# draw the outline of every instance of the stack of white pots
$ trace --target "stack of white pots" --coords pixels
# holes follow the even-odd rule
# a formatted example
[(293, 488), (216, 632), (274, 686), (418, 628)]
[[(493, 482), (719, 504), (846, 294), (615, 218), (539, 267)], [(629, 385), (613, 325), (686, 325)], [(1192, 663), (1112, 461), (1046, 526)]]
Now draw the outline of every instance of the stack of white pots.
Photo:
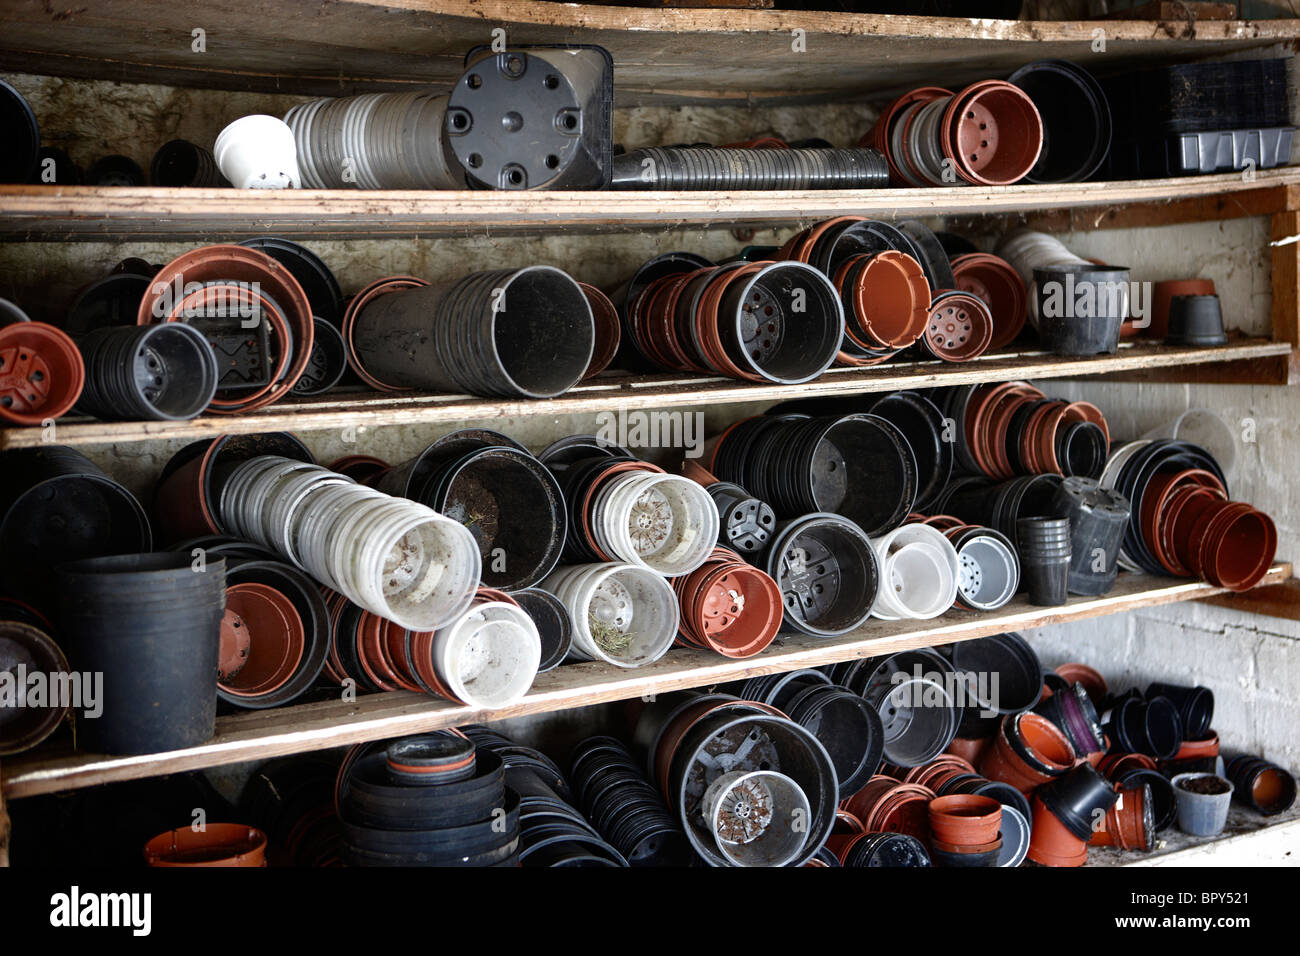
[(567, 607), (573, 620), (573, 643), (570, 660), (587, 661), (599, 660), (626, 668), (633, 668), (658, 660), (671, 646), (677, 634), (680, 614), (676, 593), (664, 577), (646, 568), (630, 563), (598, 563), (558, 568), (545, 580), (544, 587), (556, 595)]
[(532, 618), (515, 603), (480, 595), (469, 608), (450, 623), (437, 629), (433, 635), (432, 662), (440, 680), (457, 700), (474, 707), (494, 708), (508, 705), (523, 697), (532, 685), (539, 668), (541, 656), (540, 634)]
[(953, 606), (957, 596), (959, 573), (958, 553), (946, 536), (931, 526), (919, 523), (904, 525), (882, 536), (870, 539), (881, 567), (881, 583), (872, 615), (882, 620), (929, 619), (937, 617)]
[(412, 630), (430, 631), (453, 621), (469, 607), (481, 573), (481, 557), (476, 543), (467, 528), (421, 504), (384, 494), (324, 468), (275, 456), (261, 456), (240, 464), (230, 474), (221, 491), (218, 509), (224, 531), (277, 551), (316, 578), (365, 609)]
[(592, 504), (591, 523), (595, 540), (604, 553), (665, 576), (679, 576), (697, 570), (710, 555), (718, 539), (720, 519), (717, 507), (703, 486), (686, 477), (655, 472), (637, 471), (615, 476), (602, 487)]

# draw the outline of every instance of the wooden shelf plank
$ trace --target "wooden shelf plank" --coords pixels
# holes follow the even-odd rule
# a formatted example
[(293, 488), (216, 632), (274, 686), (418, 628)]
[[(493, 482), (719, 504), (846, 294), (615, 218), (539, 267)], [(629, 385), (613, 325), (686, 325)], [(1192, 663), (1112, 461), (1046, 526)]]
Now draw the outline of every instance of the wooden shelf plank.
[[(328, 95), (449, 85), (460, 75), (466, 50), (491, 41), (493, 28), (504, 28), (510, 44), (583, 42), (603, 45), (613, 54), (621, 106), (652, 102), (753, 102), (842, 97), (883, 89), (1004, 76), (1029, 60), (1054, 56), (1105, 68), (1162, 60), (1185, 60), (1268, 48), (1300, 37), (1300, 24), (1293, 20), (1257, 21), (1009, 21), (798, 11), (714, 9), (651, 9), (495, 0), (278, 0), (275, 17), (267, 17), (261, 0), (223, 0), (195, 9), (165, 0), (106, 0), (54, 10), (47, 0), (9, 0), (0, 11), (0, 70), (190, 86)], [(206, 52), (194, 52), (192, 30), (205, 30)], [(802, 31), (802, 53), (794, 47), (795, 30)]]
[[(1111, 594), (1096, 598), (1073, 598), (1066, 606), (1046, 609), (1030, 606), (1022, 597), (995, 613), (983, 614), (954, 610), (934, 621), (871, 622), (850, 636), (830, 641), (801, 636), (784, 636), (763, 653), (747, 660), (730, 660), (705, 651), (677, 648), (656, 663), (630, 671), (599, 663), (567, 665), (540, 675), (529, 692), (518, 704), (484, 711), (406, 692), (369, 695), (352, 702), (322, 702), (219, 718), (216, 736), (207, 744), (181, 751), (124, 758), (72, 753), (22, 755), (0, 766), (0, 787), (10, 799), (328, 748), (473, 723), (588, 706), (911, 649), (978, 638), (991, 634), (1075, 621), (1205, 597), (1221, 591), (1203, 582), (1122, 574)], [(1278, 563), (1271, 569), (1261, 584), (1276, 584), (1292, 576), (1290, 563)]]
[(1110, 211), (1136, 205), (1181, 203), (1190, 215), (1225, 218), (1270, 214), (1287, 208), (1288, 189), (1300, 189), (1300, 167), (1257, 171), (1251, 180), (1234, 174), (1062, 185), (964, 186), (862, 190), (645, 192), (633, 191), (453, 191), (253, 190), (0, 185), (0, 241), (110, 241), (118, 239), (196, 242), (271, 234), (302, 239), (382, 238), (457, 235), (486, 231), (496, 234), (549, 230), (620, 231), (683, 226), (766, 226), (810, 222), (846, 214), (886, 218), (916, 216), (979, 215), (1103, 208), (1096, 225), (1132, 224), (1131, 218), (1117, 219)]
[(290, 400), (260, 411), (234, 416), (207, 416), (180, 422), (99, 422), (75, 419), (58, 421), (53, 431), (39, 427), (0, 428), (0, 450), (38, 446), (52, 442), (75, 446), (155, 440), (189, 439), (282, 430), (300, 432), (399, 425), (447, 424), (504, 417), (590, 413), (628, 408), (681, 408), (960, 385), (1016, 379), (1048, 379), (1170, 369), (1193, 378), (1198, 364), (1217, 369), (1228, 363), (1248, 363), (1291, 354), (1291, 344), (1243, 338), (1219, 347), (1175, 348), (1156, 343), (1124, 343), (1114, 356), (1068, 357), (1032, 351), (987, 355), (969, 363), (951, 364), (938, 361), (893, 362), (867, 369), (832, 369), (816, 381), (799, 386), (759, 384), (719, 378), (666, 374), (602, 377), (548, 400), (512, 400), (418, 393), (343, 392), (310, 399)]
[(1186, 835), (1175, 826), (1161, 832), (1151, 853), (1127, 851), (1104, 847), (1089, 847), (1087, 867), (1281, 866), (1294, 865), (1295, 854), (1300, 853), (1300, 805), (1275, 816), (1266, 816), (1233, 802), (1224, 831), (1217, 837), (1205, 838)]

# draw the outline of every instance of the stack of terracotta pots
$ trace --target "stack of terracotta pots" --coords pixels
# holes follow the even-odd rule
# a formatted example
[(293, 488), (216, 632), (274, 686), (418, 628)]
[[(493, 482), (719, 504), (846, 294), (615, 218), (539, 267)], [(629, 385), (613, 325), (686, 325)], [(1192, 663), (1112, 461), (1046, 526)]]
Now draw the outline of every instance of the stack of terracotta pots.
[(771, 576), (745, 562), (735, 552), (717, 546), (708, 560), (698, 569), (672, 581), (682, 610), (678, 644), (712, 650), (726, 657), (745, 658), (759, 653), (771, 643), (780, 628), (782, 617), (782, 596)]
[(963, 867), (979, 867), (996, 866), (1002, 845), (1001, 834), (1002, 805), (994, 798), (975, 795), (951, 795), (934, 798), (929, 806), (932, 851), (935, 860), (943, 865)]
[(18, 306), (0, 298), (0, 424), (39, 425), (48, 420), (57, 419), (73, 408), (81, 394), (86, 376), (83, 359), (75, 343), (67, 334), (54, 326), (32, 321)]

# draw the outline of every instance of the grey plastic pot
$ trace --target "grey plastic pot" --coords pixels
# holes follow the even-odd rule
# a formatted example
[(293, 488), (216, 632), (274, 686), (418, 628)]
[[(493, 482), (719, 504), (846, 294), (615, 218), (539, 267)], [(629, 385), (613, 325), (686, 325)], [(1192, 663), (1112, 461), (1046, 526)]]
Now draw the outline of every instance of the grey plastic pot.
[[(1234, 790), (1233, 784), (1225, 778), (1209, 773), (1184, 773), (1174, 776), (1172, 782), (1177, 801), (1177, 818), (1179, 829), (1191, 835), (1208, 837), (1217, 835), (1223, 831)], [(1206, 779), (1215, 780), (1222, 784), (1222, 792), (1209, 794), (1197, 793), (1187, 789), (1185, 785), (1193, 781)]]

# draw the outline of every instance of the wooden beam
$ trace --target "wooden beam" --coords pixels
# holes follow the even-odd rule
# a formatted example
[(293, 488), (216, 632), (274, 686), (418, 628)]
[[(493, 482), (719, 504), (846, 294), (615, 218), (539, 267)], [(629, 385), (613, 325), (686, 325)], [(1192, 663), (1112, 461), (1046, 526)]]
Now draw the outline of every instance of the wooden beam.
[(1119, 210), (1153, 205), (1146, 224), (1278, 213), (1300, 187), (1300, 167), (1260, 171), (1252, 181), (1231, 175), (1057, 185), (965, 186), (857, 190), (645, 192), (633, 191), (555, 192), (169, 189), (157, 187), (0, 186), (0, 241), (218, 240), (271, 234), (302, 239), (374, 238), (543, 232), (560, 228), (594, 231), (626, 231), (700, 225), (717, 228), (808, 223), (847, 214), (889, 219), (910, 217), (1015, 215), (1055, 230), (1136, 224)]
[(1290, 579), (1281, 583), (1240, 594), (1221, 594), (1200, 599), (1205, 603), (1247, 613), (1291, 620), (1300, 620), (1300, 580)]
[[(371, 694), (350, 702), (330, 701), (249, 712), (218, 719), (216, 736), (208, 743), (181, 751), (124, 757), (69, 752), (34, 752), (9, 762), (0, 774), (0, 785), (12, 799), (104, 783), (213, 767), (518, 716), (557, 711), (699, 687), (981, 637), (1003, 632), (1072, 622), (1194, 599), (1220, 591), (1204, 582), (1121, 573), (1111, 593), (1094, 598), (1074, 597), (1063, 607), (1039, 608), (1020, 598), (990, 614), (953, 609), (936, 620), (890, 622), (873, 620), (852, 634), (833, 640), (785, 634), (763, 653), (744, 660), (727, 659), (706, 651), (676, 647), (659, 661), (631, 671), (601, 663), (565, 665), (539, 675), (527, 695), (515, 704), (488, 711), (407, 692)], [(1291, 564), (1280, 563), (1271, 568), (1262, 583), (1271, 585), (1291, 576)]]
[[(592, 42), (609, 48), (616, 64), (619, 104), (700, 102), (737, 103), (842, 98), (942, 81), (949, 86), (1007, 74), (1032, 59), (1061, 58), (1104, 69), (1264, 50), (1300, 37), (1300, 23), (1293, 21), (1030, 21), (919, 17), (795, 10), (657, 9), (491, 0), (280, 0), (269, 17), (263, 0), (211, 0), (198, 8), (168, 0), (101, 0), (84, 4), (53, 4), (48, 0), (7, 0), (0, 10), (0, 70), (187, 86), (328, 95), (425, 87), (445, 89), (460, 75), (466, 50), (491, 41), (493, 29), (504, 29), (510, 44)], [(194, 29), (204, 30), (203, 50), (195, 50)], [(1095, 41), (1103, 30), (1104, 48)]]
[(756, 383), (686, 374), (612, 375), (599, 377), (555, 398), (540, 400), (486, 398), (426, 393), (339, 392), (307, 399), (288, 399), (263, 410), (232, 416), (205, 415), (189, 421), (99, 422), (71, 419), (56, 422), (52, 436), (44, 427), (0, 427), (0, 450), (39, 446), (52, 440), (65, 445), (113, 444), (152, 440), (178, 440), (282, 430), (298, 432), (405, 425), (449, 424), (530, 415), (582, 414), (628, 408), (682, 408), (783, 400), (802, 397), (846, 395), (1024, 379), (1073, 378), (1128, 371), (1146, 379), (1165, 368), (1178, 380), (1202, 363), (1216, 369), (1245, 361), (1290, 355), (1290, 344), (1236, 337), (1225, 347), (1177, 348), (1144, 341), (1123, 344), (1115, 355), (1072, 357), (1028, 350), (987, 354), (967, 363), (947, 363), (935, 360), (889, 362), (869, 369), (832, 368), (815, 381), (797, 386)]

